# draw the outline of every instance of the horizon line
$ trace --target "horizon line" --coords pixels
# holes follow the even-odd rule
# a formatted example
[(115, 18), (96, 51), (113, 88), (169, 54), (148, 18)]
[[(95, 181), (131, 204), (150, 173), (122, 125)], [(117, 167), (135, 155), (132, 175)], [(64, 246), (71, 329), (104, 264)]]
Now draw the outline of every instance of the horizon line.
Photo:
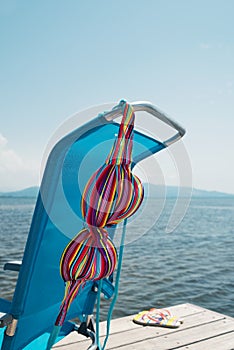
[[(213, 190), (205, 189), (194, 187), (175, 185), (167, 185), (163, 184), (147, 183), (151, 186), (155, 186), (169, 188), (173, 188), (177, 189), (182, 188), (190, 190), (192, 195), (193, 191), (199, 191), (213, 193), (229, 195), (234, 196), (234, 192), (228, 192), (221, 190)], [(41, 186), (37, 185), (31, 185), (33, 186), (25, 187), (20, 189), (10, 190), (0, 190), (0, 195), (4, 195), (8, 194), (21, 192), (26, 191), (30, 189), (35, 189), (39, 190)], [(144, 186), (144, 181), (143, 184)]]

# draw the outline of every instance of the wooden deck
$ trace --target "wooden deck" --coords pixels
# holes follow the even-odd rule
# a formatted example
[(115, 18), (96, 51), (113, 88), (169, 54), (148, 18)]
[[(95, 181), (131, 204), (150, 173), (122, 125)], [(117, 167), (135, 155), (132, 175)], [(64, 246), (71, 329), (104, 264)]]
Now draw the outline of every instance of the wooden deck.
[[(108, 341), (106, 349), (135, 350), (171, 350), (175, 349), (184, 350), (234, 350), (234, 318), (229, 317), (197, 306), (192, 304), (182, 304), (168, 308), (174, 315), (184, 318), (184, 322), (178, 329), (171, 329), (159, 327), (153, 327), (136, 325), (132, 321), (133, 316), (129, 316), (122, 318), (112, 320), (111, 325), (111, 334)], [(53, 349), (58, 350), (86, 350), (90, 344), (90, 340), (86, 340), (75, 332), (73, 332), (54, 346)], [(100, 331), (102, 338), (105, 333), (105, 322), (101, 322)]]

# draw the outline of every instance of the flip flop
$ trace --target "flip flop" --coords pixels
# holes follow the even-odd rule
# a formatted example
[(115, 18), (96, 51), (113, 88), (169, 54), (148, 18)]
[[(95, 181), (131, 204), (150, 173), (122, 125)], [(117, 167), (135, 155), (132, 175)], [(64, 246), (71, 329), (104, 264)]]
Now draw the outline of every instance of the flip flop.
[[(167, 317), (165, 318), (171, 317), (173, 316), (169, 310), (167, 309), (162, 308), (158, 309), (154, 308), (151, 308), (149, 311), (148, 310), (149, 314), (155, 315), (155, 314), (157, 315), (158, 314), (162, 316), (162, 318)], [(178, 320), (181, 324), (184, 323), (184, 319), (182, 318), (178, 318)]]
[(157, 326), (171, 328), (177, 328), (181, 325), (181, 321), (176, 316), (172, 316), (170, 312), (168, 310), (164, 309), (158, 309), (152, 308), (154, 309), (146, 310), (142, 311), (136, 315), (133, 319), (133, 322), (144, 326)]

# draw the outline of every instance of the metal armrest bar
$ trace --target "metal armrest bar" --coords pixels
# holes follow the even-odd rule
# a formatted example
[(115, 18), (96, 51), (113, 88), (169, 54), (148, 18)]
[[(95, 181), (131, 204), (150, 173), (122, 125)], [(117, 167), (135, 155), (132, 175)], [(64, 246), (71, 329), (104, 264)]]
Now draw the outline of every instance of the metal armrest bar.
[[(180, 139), (185, 133), (185, 129), (178, 123), (167, 116), (156, 107), (150, 103), (149, 102), (141, 101), (137, 101), (139, 102), (135, 102), (131, 103), (132, 106), (135, 112), (139, 111), (143, 111), (147, 112), (163, 122), (173, 128), (179, 132), (167, 140), (164, 141), (164, 145), (168, 146), (173, 143)], [(104, 113), (104, 117), (107, 121), (111, 121), (121, 115), (122, 111), (121, 102), (119, 105), (115, 107), (111, 111)]]
[(6, 270), (15, 271), (19, 272), (20, 270), (20, 266), (21, 268), (22, 262), (20, 261), (13, 261), (5, 263), (3, 269)]

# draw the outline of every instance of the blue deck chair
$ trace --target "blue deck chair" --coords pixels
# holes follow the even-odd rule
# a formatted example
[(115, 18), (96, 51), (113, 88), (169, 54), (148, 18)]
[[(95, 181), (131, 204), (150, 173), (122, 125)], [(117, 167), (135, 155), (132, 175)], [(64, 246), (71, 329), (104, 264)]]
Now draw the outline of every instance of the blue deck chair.
[[(45, 349), (56, 316), (64, 293), (64, 288), (59, 271), (59, 264), (61, 253), (70, 240), (82, 227), (83, 223), (80, 208), (81, 194), (87, 181), (96, 169), (100, 167), (113, 143), (114, 136), (118, 132), (119, 124), (113, 120), (121, 114), (121, 107), (117, 106), (112, 110), (99, 115), (87, 123), (68, 134), (57, 143), (49, 155), (36, 204), (28, 237), (21, 265), (10, 263), (6, 264), (5, 269), (20, 271), (17, 282), (12, 302), (0, 298), (0, 350), (18, 350)], [(169, 140), (161, 142), (138, 131), (134, 132), (133, 160), (135, 164), (147, 157), (163, 149), (181, 138), (185, 132), (183, 128), (160, 112), (149, 103), (143, 102), (132, 103), (135, 112), (146, 111), (170, 126), (177, 131)], [(78, 317), (82, 323), (79, 329), (73, 322), (67, 321), (65, 322), (56, 341), (61, 339), (75, 329), (87, 336), (95, 343), (94, 327), (90, 320), (97, 297), (97, 290), (94, 282), (88, 282), (69, 309), (66, 320), (72, 319)], [(103, 284), (103, 292), (109, 298), (114, 291), (109, 281)]]

